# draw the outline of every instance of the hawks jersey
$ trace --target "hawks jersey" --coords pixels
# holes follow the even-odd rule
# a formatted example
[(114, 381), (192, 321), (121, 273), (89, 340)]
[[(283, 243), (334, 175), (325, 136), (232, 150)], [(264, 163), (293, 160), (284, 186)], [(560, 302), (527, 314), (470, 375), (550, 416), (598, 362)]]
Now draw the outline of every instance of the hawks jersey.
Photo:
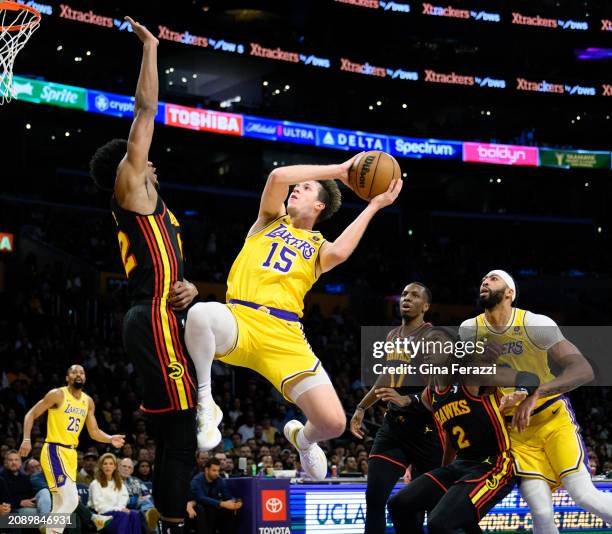
[(320, 269), (318, 257), (321, 246), (325, 241), (320, 232), (293, 227), (290, 216), (286, 215), (277, 219), (264, 228), (246, 238), (242, 249), (233, 264), (228, 277), (227, 301), (233, 299), (247, 301), (296, 313), (300, 318), (303, 314), (303, 299), (320, 275)]
[(504, 419), (498, 407), (498, 400), (495, 394), (476, 396), (470, 394), (466, 387), (458, 382), (443, 389), (427, 387), (427, 398), (431, 406), (436, 424), (443, 428), (450, 438), (457, 453), (457, 458), (478, 461), (499, 455), (509, 450), (510, 442)]
[[(413, 330), (407, 333), (402, 333), (402, 325), (390, 331), (387, 336), (387, 341), (393, 342), (397, 339), (407, 339), (409, 342), (414, 340), (418, 341), (419, 336), (422, 336), (428, 329), (432, 327), (431, 323), (425, 322)], [(398, 365), (394, 362), (401, 362), (409, 364), (412, 360), (410, 355), (403, 352), (398, 353), (394, 351), (387, 354), (385, 360), (392, 365)], [(401, 374), (396, 375), (395, 374), (383, 375), (391, 383), (383, 385), (386, 387), (402, 388), (405, 380), (405, 375)], [(404, 395), (408, 393), (400, 391), (400, 394)], [(421, 386), (417, 391), (423, 391)], [(394, 406), (390, 402), (389, 407)]]
[(82, 392), (79, 399), (73, 396), (67, 387), (62, 387), (63, 397), (63, 402), (59, 407), (48, 409), (46, 442), (76, 447), (78, 445), (80, 432), (82, 431), (88, 412), (88, 395)]
[(173, 214), (169, 211), (159, 195), (155, 211), (149, 215), (143, 215), (121, 208), (114, 197), (111, 200), (111, 208), (114, 220), (117, 226), (118, 238), (121, 257), (128, 280), (128, 289), (132, 301), (159, 300), (167, 298), (170, 289), (175, 282), (183, 279), (184, 272), (182, 246), (179, 223)]

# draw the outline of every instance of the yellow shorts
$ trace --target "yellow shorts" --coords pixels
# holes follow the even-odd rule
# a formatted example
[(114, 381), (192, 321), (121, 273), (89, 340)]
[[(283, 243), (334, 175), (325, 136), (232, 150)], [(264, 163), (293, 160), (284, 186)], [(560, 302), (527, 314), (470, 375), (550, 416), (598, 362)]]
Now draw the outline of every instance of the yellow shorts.
[(286, 395), (284, 389), (293, 381), (304, 376), (316, 374), (321, 368), (321, 364), (309, 345), (300, 322), (283, 320), (262, 311), (238, 304), (227, 304), (237, 323), (237, 335), (232, 347), (226, 354), (215, 356), (219, 360), (232, 365), (250, 368), (266, 378), (287, 400), (292, 401)]
[(77, 463), (77, 450), (56, 444), (48, 443), (44, 443), (41, 454), (40, 463), (50, 491), (56, 491), (63, 486), (68, 478), (76, 483)]
[(588, 468), (588, 457), (573, 410), (568, 399), (560, 397), (543, 410), (531, 417), (530, 424), (524, 432), (520, 433), (515, 429), (510, 430), (511, 450), (515, 458), (515, 466), (517, 475), (528, 478), (539, 478), (545, 480), (554, 490), (562, 485), (561, 479), (565, 476), (578, 471), (584, 462)]

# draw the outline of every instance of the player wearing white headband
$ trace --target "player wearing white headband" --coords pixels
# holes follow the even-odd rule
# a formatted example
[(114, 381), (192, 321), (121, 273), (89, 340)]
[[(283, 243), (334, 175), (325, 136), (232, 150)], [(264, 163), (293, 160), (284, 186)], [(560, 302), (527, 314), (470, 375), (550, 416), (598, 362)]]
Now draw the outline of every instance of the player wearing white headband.
[[(515, 281), (506, 271), (495, 269), (482, 278), (478, 302), (485, 312), (463, 322), (460, 328), (460, 335), (463, 340), (485, 340), (500, 365), (507, 365), (517, 370), (536, 373), (540, 379), (540, 387), (531, 395), (526, 398), (527, 392), (506, 391), (501, 405), (511, 406), (519, 402), (518, 407), (508, 410), (514, 416), (506, 418), (510, 423), (511, 450), (515, 458), (516, 473), (521, 477), (520, 490), (532, 513), (534, 534), (557, 534), (551, 492), (561, 485), (565, 486), (577, 505), (599, 516), (608, 523), (612, 523), (612, 496), (597, 490), (591, 482), (587, 453), (569, 400), (564, 394), (592, 380), (594, 376), (590, 364), (573, 344), (565, 339), (556, 323), (549, 317), (532, 313), (512, 306), (518, 294)], [(559, 375), (553, 376), (548, 363), (549, 356), (562, 370)]]

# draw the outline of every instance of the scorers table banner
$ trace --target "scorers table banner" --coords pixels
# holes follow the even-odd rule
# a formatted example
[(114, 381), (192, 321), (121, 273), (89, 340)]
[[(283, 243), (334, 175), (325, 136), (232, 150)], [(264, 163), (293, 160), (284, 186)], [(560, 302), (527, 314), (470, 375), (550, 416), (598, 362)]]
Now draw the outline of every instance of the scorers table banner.
[[(346, 534), (363, 534), (366, 509), (365, 494), (366, 484), (333, 484), (290, 485), (290, 512), (292, 533), (327, 533), (336, 532)], [(532, 531), (531, 516), (525, 502), (516, 488), (479, 523), (484, 531), (508, 532), (519, 530)], [(601, 519), (577, 507), (565, 490), (561, 489), (552, 496), (555, 510), (555, 519), (560, 530), (570, 531), (574, 530), (589, 531), (606, 530), (607, 526)], [(602, 482), (595, 484), (600, 490), (612, 493), (612, 483)], [(387, 533), (394, 533), (392, 526), (387, 515)], [(404, 485), (397, 485), (393, 492), (397, 492)]]

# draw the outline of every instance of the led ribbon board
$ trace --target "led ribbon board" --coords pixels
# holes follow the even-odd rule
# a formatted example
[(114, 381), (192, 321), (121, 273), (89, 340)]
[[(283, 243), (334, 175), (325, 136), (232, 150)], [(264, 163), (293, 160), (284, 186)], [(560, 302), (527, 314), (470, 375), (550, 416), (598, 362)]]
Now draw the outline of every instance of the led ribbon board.
[[(347, 151), (380, 150), (388, 152), (395, 156), (420, 159), (462, 160), (466, 162), (502, 165), (605, 169), (609, 169), (611, 165), (611, 153), (603, 151), (559, 150), (525, 146), (481, 143), (415, 138), (334, 128), (325, 126), (259, 117), (184, 106), (177, 104), (160, 102), (155, 120), (163, 125), (199, 131), (295, 144), (301, 144)], [(69, 108), (121, 118), (132, 118), (134, 109), (134, 97), (61, 84), (14, 75), (13, 92), (16, 99), (26, 102)]]

